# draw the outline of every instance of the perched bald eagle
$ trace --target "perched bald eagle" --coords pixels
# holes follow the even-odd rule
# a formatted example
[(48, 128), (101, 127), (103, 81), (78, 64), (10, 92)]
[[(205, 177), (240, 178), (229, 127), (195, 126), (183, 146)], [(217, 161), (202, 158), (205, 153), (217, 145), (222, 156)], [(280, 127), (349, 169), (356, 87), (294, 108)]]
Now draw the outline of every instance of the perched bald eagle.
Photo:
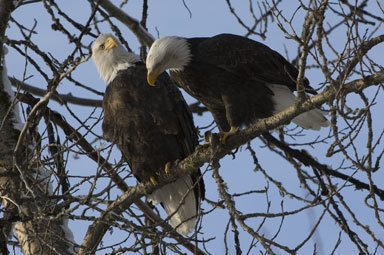
[[(298, 70), (278, 53), (263, 44), (244, 37), (230, 34), (220, 34), (209, 38), (185, 38), (172, 36), (160, 38), (153, 43), (149, 51), (146, 62), (148, 73), (147, 80), (150, 85), (154, 85), (157, 78), (164, 70), (169, 69), (172, 80), (192, 96), (199, 100), (211, 111), (220, 131), (232, 133), (236, 132), (240, 127), (247, 126), (259, 119), (268, 117), (281, 111), (293, 104), (295, 97), (292, 92), (296, 90), (296, 79), (298, 75)], [(295, 117), (292, 121), (303, 128), (317, 130), (330, 124), (319, 109), (315, 109)], [(307, 92), (316, 93), (310, 86), (306, 78), (304, 84)]]
[[(100, 75), (107, 84), (105, 95), (103, 100), (104, 120), (102, 126), (104, 136), (116, 144), (137, 180), (141, 182), (151, 181), (156, 184), (156, 176), (163, 171), (166, 164), (186, 157), (193, 152), (198, 140), (191, 113), (179, 90), (170, 80), (166, 73), (160, 74), (158, 78), (159, 87), (153, 88), (148, 85), (146, 79), (147, 72), (144, 64), (138, 56), (125, 50), (121, 44), (110, 34), (102, 34), (94, 42), (92, 52), (94, 62)], [(168, 215), (175, 213), (170, 219), (171, 224), (179, 233), (186, 235), (193, 230), (200, 207), (200, 200), (204, 198), (204, 185), (199, 168), (195, 173), (189, 176), (185, 176), (172, 183), (165, 185), (148, 196), (149, 200), (155, 203), (161, 203)]]

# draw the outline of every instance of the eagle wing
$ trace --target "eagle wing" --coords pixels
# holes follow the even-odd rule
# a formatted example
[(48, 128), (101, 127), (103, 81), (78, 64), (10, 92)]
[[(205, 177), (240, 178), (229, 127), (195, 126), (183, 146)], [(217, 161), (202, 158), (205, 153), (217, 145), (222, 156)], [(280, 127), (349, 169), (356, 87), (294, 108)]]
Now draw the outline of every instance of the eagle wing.
[[(199, 42), (196, 50), (199, 52), (198, 56), (200, 57), (199, 61), (205, 61), (209, 64), (215, 66), (233, 74), (234, 75), (252, 80), (258, 81), (258, 84), (262, 83), (279, 84), (287, 86), (292, 91), (296, 90), (296, 80), (298, 73), (297, 69), (277, 52), (263, 44), (244, 37), (230, 34), (221, 34), (210, 38), (206, 38)], [(306, 78), (303, 85), (312, 93), (314, 92)]]
[[(178, 128), (179, 132), (179, 140), (183, 146), (184, 158), (194, 152), (195, 148), (198, 144), (198, 135), (194, 123), (191, 111), (190, 110), (180, 91), (174, 83), (171, 80), (168, 74), (164, 72), (158, 78), (158, 83), (159, 87), (165, 88), (164, 92), (168, 95), (164, 95), (171, 99), (170, 102), (172, 114), (177, 117)], [(202, 178), (200, 178), (201, 174), (200, 169), (191, 175), (193, 183), (199, 183), (198, 187), (195, 191), (196, 198), (204, 199), (205, 195), (205, 188), (204, 183)], [(196, 194), (197, 192), (200, 194)]]

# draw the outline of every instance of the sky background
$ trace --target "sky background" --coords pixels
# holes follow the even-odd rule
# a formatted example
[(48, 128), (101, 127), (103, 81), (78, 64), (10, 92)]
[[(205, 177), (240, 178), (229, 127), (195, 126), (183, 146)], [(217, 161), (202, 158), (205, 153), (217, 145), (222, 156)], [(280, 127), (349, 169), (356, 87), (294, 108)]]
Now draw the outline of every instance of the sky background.
[[(225, 0), (187, 0), (186, 3), (192, 14), (191, 16), (181, 0), (150, 0), (147, 24), (148, 30), (154, 37), (172, 35), (191, 37), (211, 36), (221, 33), (247, 34), (231, 14)], [(265, 179), (261, 173), (253, 171), (255, 167), (249, 153), (243, 146), (234, 160), (230, 155), (220, 161), (221, 166), (220, 173), (226, 182), (231, 193), (239, 193), (251, 190), (262, 190), (269, 185), (268, 199), (264, 193), (250, 195), (236, 200), (236, 205), (240, 211), (266, 213), (267, 198), (271, 203), (269, 211), (276, 213), (281, 212), (281, 203), (284, 202), (284, 210), (294, 210), (304, 205), (281, 194), (277, 188)], [(38, 33), (31, 38), (45, 51), (49, 52), (60, 61), (64, 60), (75, 46), (69, 45), (64, 35), (51, 30), (51, 20), (40, 2), (23, 7), (13, 13), (12, 17), (26, 27), (32, 27), (36, 19)], [(300, 187), (296, 172), (291, 165), (262, 146), (259, 140), (255, 139), (252, 143), (260, 163), (272, 177), (284, 183), (286, 190), (305, 197), (306, 191)], [(322, 211), (315, 208), (287, 217), (276, 241), (292, 248), (305, 238)], [(208, 250), (221, 255), (225, 250), (223, 236), (229, 216), (226, 210), (218, 209), (214, 212), (204, 216), (202, 220), (204, 238), (216, 238), (207, 244)], [(314, 242), (317, 242), (317, 251), (321, 254), (329, 254), (335, 245), (340, 230), (327, 214), (312, 239), (300, 250), (300, 254), (307, 254), (313, 251)], [(262, 42), (290, 59), (296, 57), (297, 42), (287, 39), (275, 23), (269, 23), (267, 37), (264, 41), (259, 37), (253, 36), (251, 38)], [(348, 186), (343, 194), (345, 200), (356, 214), (360, 216), (361, 221), (377, 233), (379, 228), (374, 218), (373, 212), (363, 206), (365, 193)], [(92, 61), (79, 66), (72, 76), (102, 93), (105, 89), (104, 81), (100, 78)], [(85, 24), (90, 12), (89, 3), (85, 1), (56, 1), (61, 8), (79, 23)], [(76, 160), (70, 152), (67, 167), (70, 174), (83, 176), (95, 174), (96, 165), (86, 157), (81, 156)], [(6, 59), (9, 75), (22, 80), (26, 60), (14, 50), (10, 48)], [(333, 158), (325, 158), (327, 144), (321, 144), (313, 148), (309, 146), (301, 147), (324, 163), (336, 168), (342, 160), (338, 155)], [(60, 93), (71, 93), (79, 97), (101, 99), (101, 98), (64, 80), (56, 90)], [(207, 171), (204, 176), (208, 199), (216, 201), (220, 198), (211, 171)], [(235, 10), (249, 26), (253, 25), (248, 1), (234, 1)], [(91, 115), (96, 118), (100, 116), (101, 109), (68, 105), (82, 121)], [(141, 19), (142, 0), (130, 0), (122, 10), (137, 19)], [(46, 81), (29, 65), (26, 73), (27, 83), (42, 88), (46, 87)], [(140, 45), (134, 35), (118, 21), (114, 20), (122, 32), (131, 49), (138, 54)], [(69, 221), (77, 243), (81, 243), (89, 222)], [(279, 228), (280, 220), (268, 219), (258, 233), (269, 237), (274, 235)], [(343, 232), (341, 242), (337, 254), (358, 254), (355, 248), (348, 240)], [(313, 87), (318, 88), (325, 78), (318, 72), (310, 69), (305, 72)], [(333, 35), (332, 40), (337, 50), (341, 50), (346, 39), (346, 31), (340, 29)], [(78, 122), (71, 117), (65, 107), (51, 101), (48, 106), (66, 116), (68, 122), (79, 127)], [(319, 132), (305, 131), (305, 136), (299, 138), (299, 142), (311, 141), (315, 136), (326, 137), (330, 129), (323, 129)], [(195, 116), (195, 124), (199, 127), (207, 126), (213, 121), (209, 113), (202, 116)], [(293, 28), (300, 34), (303, 20), (303, 11), (299, 9), (293, 21)], [(287, 1), (280, 7), (289, 18), (296, 11), (294, 1)], [(384, 126), (384, 120), (378, 117), (383, 105), (383, 101), (375, 106), (377, 116), (374, 120), (379, 132)], [(105, 234), (105, 243), (125, 237), (119, 230)], [(21, 39), (18, 29), (12, 24), (5, 34), (12, 39)], [(241, 243), (245, 252), (252, 241), (248, 234), (241, 231)], [(383, 66), (382, 54), (384, 46), (378, 46), (372, 54), (373, 58), (382, 58), (378, 62)], [(231, 255), (235, 251), (231, 234), (227, 241)], [(382, 173), (377, 173), (377, 185), (384, 186), (384, 177)], [(85, 183), (77, 193), (79, 195), (86, 195), (89, 187)], [(98, 182), (98, 189), (102, 190), (108, 183), (107, 179)], [(362, 105), (352, 94), (349, 101), (354, 105)], [(102, 135), (100, 122), (93, 130), (96, 134)], [(119, 161), (119, 155), (116, 151), (111, 157), (110, 161)], [(370, 245), (374, 245), (365, 233), (361, 237)], [(188, 103), (196, 102), (193, 98), (183, 93)], [(247, 222), (254, 226), (258, 226), (262, 219)], [(108, 26), (101, 26), (102, 32), (112, 32)], [(212, 207), (203, 202), (202, 206), (206, 212)], [(50, 76), (51, 72), (41, 63), (40, 63)], [(95, 38), (86, 37), (90, 44)], [(382, 27), (377, 34), (383, 34), (384, 30)], [(88, 140), (92, 141), (92, 135), (87, 135)], [(355, 226), (356, 233), (362, 233)], [(384, 253), (382, 248), (377, 254)], [(82, 127), (79, 132), (86, 132)], [(335, 183), (342, 184), (340, 179)], [(383, 233), (380, 240), (384, 241)], [(275, 249), (279, 254), (282, 250)], [(101, 146), (98, 141), (95, 146)], [(294, 124), (287, 127), (294, 128)], [(364, 136), (360, 139), (364, 143)], [(369, 89), (374, 93), (375, 89)], [(87, 123), (93, 123), (90, 119)], [(207, 170), (203, 166), (202, 171)], [(370, 246), (371, 251), (375, 248)]]

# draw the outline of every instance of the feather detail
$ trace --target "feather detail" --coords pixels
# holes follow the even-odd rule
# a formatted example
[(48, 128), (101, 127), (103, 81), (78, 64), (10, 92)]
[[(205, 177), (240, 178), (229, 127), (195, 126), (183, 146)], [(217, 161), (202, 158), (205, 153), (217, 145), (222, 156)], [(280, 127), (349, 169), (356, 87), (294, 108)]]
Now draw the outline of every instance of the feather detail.
[(172, 183), (166, 185), (161, 188), (156, 190), (151, 194), (146, 197), (153, 205), (160, 203), (162, 204), (168, 216), (172, 215), (170, 219), (171, 224), (176, 230), (179, 234), (186, 235), (193, 231), (194, 227), (195, 227), (196, 217), (198, 213), (196, 203), (196, 199), (193, 190), (193, 185), (192, 180), (190, 176), (185, 176)]
[[(303, 113), (292, 119), (291, 121), (305, 129), (320, 130), (321, 127), (325, 127), (329, 126), (329, 122), (324, 116), (323, 112), (318, 109), (314, 109), (307, 112)], [(272, 97), (274, 104), (274, 109), (273, 114), (277, 114), (290, 106), (294, 103), (296, 97), (288, 87), (283, 85), (275, 84), (267, 84), (274, 94)]]

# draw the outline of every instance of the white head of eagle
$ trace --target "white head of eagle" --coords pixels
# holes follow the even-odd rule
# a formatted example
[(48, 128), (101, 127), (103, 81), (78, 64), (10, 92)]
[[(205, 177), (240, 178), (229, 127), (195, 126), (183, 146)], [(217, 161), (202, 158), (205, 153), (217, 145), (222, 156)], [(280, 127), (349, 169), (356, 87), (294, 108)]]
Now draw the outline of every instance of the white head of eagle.
[(111, 33), (101, 34), (95, 41), (92, 48), (92, 57), (100, 75), (108, 85), (115, 78), (118, 71), (123, 70), (131, 66), (135, 65), (135, 63), (141, 61), (140, 57), (132, 53), (127, 51), (115, 37)]
[(153, 86), (155, 83), (157, 76), (163, 72), (168, 69), (175, 71), (182, 70), (184, 66), (188, 64), (191, 59), (191, 55), (188, 43), (186, 39), (181, 37), (173, 36), (168, 36), (159, 39), (154, 42), (151, 47), (148, 53), (146, 60), (146, 67), (148, 71), (148, 83)]

